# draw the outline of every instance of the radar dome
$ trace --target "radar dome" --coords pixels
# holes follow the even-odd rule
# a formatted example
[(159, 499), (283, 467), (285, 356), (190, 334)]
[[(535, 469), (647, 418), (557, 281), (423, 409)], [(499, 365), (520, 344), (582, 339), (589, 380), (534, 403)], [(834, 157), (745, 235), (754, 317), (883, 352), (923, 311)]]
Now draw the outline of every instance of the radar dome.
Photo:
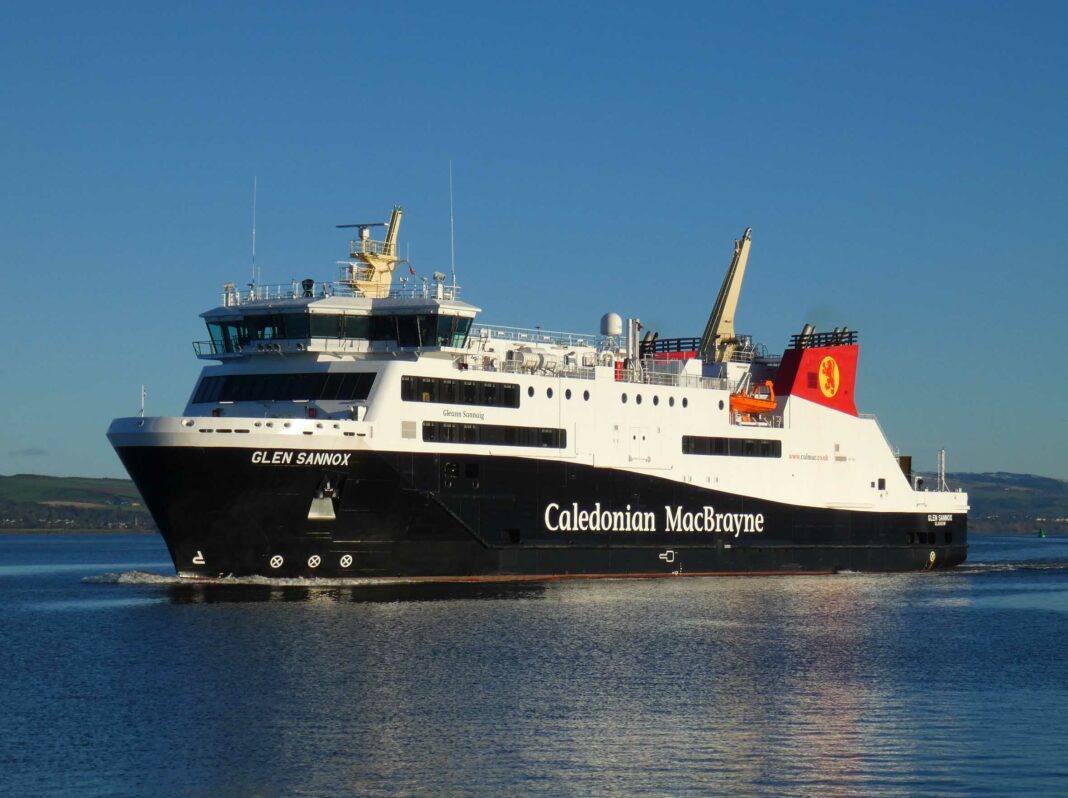
[(623, 326), (622, 319), (618, 313), (610, 312), (604, 315), (601, 320), (601, 334), (605, 336), (618, 336), (622, 335)]

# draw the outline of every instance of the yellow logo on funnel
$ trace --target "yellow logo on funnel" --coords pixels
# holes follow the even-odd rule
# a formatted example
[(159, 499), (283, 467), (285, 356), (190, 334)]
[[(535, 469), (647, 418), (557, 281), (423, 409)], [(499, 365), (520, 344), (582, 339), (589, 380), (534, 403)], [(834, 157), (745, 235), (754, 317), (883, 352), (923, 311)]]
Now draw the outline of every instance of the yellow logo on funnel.
[(834, 358), (830, 356), (825, 356), (821, 362), (819, 370), (819, 387), (824, 396), (828, 398), (833, 398), (837, 393), (839, 389), (840, 379), (840, 373), (839, 368)]

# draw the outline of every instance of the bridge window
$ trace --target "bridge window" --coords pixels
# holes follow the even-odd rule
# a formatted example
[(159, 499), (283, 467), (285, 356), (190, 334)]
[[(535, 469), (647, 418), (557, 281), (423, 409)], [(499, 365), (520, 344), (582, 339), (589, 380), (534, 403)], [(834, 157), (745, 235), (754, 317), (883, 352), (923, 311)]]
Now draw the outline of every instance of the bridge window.
[(370, 320), (368, 339), (372, 341), (378, 341), (389, 340), (396, 341), (398, 337), (396, 326), (396, 317), (376, 315), (368, 317)]
[(340, 338), (344, 337), (344, 324), (345, 320), (344, 316), (338, 315), (310, 314), (310, 337), (321, 337)]
[(438, 346), (460, 348), (464, 347), (473, 319), (465, 317), (438, 315), (436, 329)]
[(344, 316), (344, 337), (352, 339), (370, 339), (371, 321), (371, 316)]
[(403, 347), (450, 347), (463, 348), (473, 319), (434, 314), (405, 316), (401, 315), (396, 317), (399, 345)]
[[(206, 322), (215, 353), (235, 352), (251, 343), (281, 339), (305, 339), (309, 337), (309, 317), (307, 313), (297, 314), (260, 314), (232, 320)], [(334, 325), (329, 332), (315, 333), (319, 335), (337, 336), (337, 316), (333, 317), (322, 317), (321, 325), (329, 325), (328, 319), (334, 319)]]
[(259, 314), (231, 320), (208, 321), (207, 325), (214, 353), (231, 353), (254, 342), (285, 339), (336, 338), (376, 341), (394, 341), (403, 347), (450, 347), (461, 348), (465, 345), (472, 322), (471, 318), (434, 314), (396, 315), (369, 315), (365, 316), (300, 312), (283, 314)]

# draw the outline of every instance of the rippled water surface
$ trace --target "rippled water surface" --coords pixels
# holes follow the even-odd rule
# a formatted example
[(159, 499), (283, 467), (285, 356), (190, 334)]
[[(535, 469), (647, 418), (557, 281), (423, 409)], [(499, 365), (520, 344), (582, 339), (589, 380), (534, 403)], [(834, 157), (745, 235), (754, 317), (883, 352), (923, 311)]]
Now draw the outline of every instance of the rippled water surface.
[(751, 577), (372, 588), (348, 585), (178, 585), (159, 537), (138, 535), (0, 536), (0, 795), (336, 796), (341, 795), (719, 795), (762, 796), (1067, 795), (1068, 779), (1068, 538), (974, 537), (968, 565), (951, 572), (820, 577)]

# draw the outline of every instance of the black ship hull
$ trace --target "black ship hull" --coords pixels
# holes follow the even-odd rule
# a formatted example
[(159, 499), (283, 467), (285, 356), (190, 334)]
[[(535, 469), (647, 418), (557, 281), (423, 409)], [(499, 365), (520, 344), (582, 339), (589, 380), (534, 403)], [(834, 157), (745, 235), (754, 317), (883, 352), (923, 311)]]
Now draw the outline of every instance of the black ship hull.
[(841, 571), (905, 571), (953, 567), (967, 558), (966, 516), (811, 508), (735, 495), (638, 473), (520, 457), (357, 451), (331, 454), (207, 447), (119, 446), (117, 450), (159, 527), (179, 574), (192, 577), (245, 576), (335, 578), (487, 579), (778, 573), (829, 573)]

